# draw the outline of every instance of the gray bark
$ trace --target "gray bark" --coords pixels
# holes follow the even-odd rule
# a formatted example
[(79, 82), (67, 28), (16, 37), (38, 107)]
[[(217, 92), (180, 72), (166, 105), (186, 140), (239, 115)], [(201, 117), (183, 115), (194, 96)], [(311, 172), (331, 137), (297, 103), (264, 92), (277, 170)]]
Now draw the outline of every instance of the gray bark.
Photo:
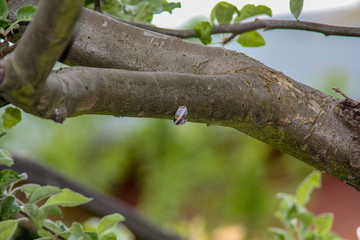
[[(360, 188), (360, 168), (359, 104), (342, 102), (296, 81), (285, 75), (243, 54), (221, 48), (200, 45), (128, 25), (93, 11), (84, 9), (63, 58), (66, 63), (73, 65), (88, 66), (62, 69), (51, 73), (46, 81), (39, 72), (45, 69), (31, 68), (38, 58), (44, 57), (43, 52), (49, 49), (54, 38), (51, 33), (57, 30), (46, 26), (45, 33), (49, 42), (38, 46), (34, 42), (32, 47), (39, 47), (43, 50), (35, 56), (24, 56), (20, 45), (27, 41), (29, 35), (37, 35), (36, 30), (22, 37), (18, 47), (0, 63), (2, 73), (1, 96), (31, 114), (61, 122), (67, 118), (84, 114), (106, 114), (120, 116), (153, 117), (171, 119), (178, 106), (185, 105), (189, 108), (189, 121), (232, 127), (285, 152), (315, 167), (332, 175), (358, 189)], [(21, 65), (13, 59), (24, 58), (28, 65)], [(37, 25), (35, 20), (30, 25)], [(61, 41), (65, 48), (66, 41)]]

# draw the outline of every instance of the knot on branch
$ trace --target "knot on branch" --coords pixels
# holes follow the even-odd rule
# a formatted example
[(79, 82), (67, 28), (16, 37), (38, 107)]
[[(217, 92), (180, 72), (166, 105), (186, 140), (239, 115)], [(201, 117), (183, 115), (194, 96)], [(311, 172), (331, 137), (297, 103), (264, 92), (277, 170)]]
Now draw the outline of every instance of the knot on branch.
[(351, 151), (352, 151), (350, 159), (350, 165), (356, 168), (360, 168), (360, 102), (351, 99), (347, 97), (345, 98), (347, 99), (341, 100), (334, 110), (335, 113), (338, 117), (341, 122), (351, 130), (357, 132), (358, 136), (353, 137), (352, 141), (350, 144)]
[(0, 43), (0, 59), (5, 57), (8, 54), (14, 50), (16, 46), (16, 44), (14, 44), (10, 45), (8, 41), (4, 41)]
[(339, 118), (342, 123), (343, 123), (352, 130), (353, 130), (360, 133), (360, 103), (358, 102), (352, 101), (348, 99), (347, 99), (340, 101), (338, 105), (335, 109), (335, 112)]
[(51, 118), (54, 122), (59, 123), (63, 123), (65, 120), (67, 116), (67, 111), (65, 107), (60, 107), (62, 108), (56, 108), (54, 109), (52, 115), (51, 113), (50, 120)]

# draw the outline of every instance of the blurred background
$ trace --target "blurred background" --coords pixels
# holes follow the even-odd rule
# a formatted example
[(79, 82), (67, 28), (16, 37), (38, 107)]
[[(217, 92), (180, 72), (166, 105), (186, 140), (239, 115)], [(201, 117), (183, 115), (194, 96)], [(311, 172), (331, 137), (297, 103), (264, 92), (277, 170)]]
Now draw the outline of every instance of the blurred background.
[[(171, 120), (124, 118), (117, 118), (110, 116), (83, 116), (67, 120), (61, 125), (23, 113), (23, 121), (0, 140), (1, 147), (36, 160), (77, 182), (88, 187), (121, 199), (140, 211), (149, 221), (180, 234), (191, 239), (235, 240), (248, 239), (269, 239), (265, 229), (270, 226), (279, 226), (279, 222), (273, 216), (278, 204), (276, 192), (294, 193), (296, 187), (313, 169), (301, 162), (263, 143), (253, 139), (231, 128), (220, 127), (189, 123), (176, 127)], [(331, 87), (338, 87), (354, 99), (360, 99), (360, 39), (348, 37), (327, 37), (321, 34), (301, 31), (281, 30), (261, 31), (266, 41), (266, 46), (257, 48), (243, 48), (236, 43), (229, 43), (226, 47), (246, 54), (277, 70), (281, 71), (298, 81), (314, 87), (336, 97), (342, 97), (332, 92)], [(309, 207), (317, 214), (332, 211), (335, 215), (334, 232), (347, 239), (356, 239), (356, 227), (360, 225), (360, 194), (345, 184), (327, 175), (323, 175), (323, 187), (315, 192)], [(299, 19), (339, 25), (358, 26), (360, 21), (360, 2), (357, 1), (351, 5), (336, 9), (324, 7), (322, 11), (304, 11)], [(154, 17), (154, 22), (158, 25), (178, 16), (181, 9), (175, 9), (173, 15), (163, 14)], [(290, 15), (280, 12), (273, 19), (292, 19)], [(187, 22), (180, 24), (179, 20), (173, 20), (183, 27), (191, 22), (191, 16)], [(209, 14), (199, 13), (200, 18), (207, 18)], [(288, 8), (287, 1), (283, 2)]]

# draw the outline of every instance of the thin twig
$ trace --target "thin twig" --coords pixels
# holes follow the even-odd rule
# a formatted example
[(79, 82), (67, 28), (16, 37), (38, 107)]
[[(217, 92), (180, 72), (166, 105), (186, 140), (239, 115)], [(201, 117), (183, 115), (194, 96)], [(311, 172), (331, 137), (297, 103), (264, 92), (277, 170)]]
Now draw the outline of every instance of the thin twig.
[(231, 34), (230, 36), (223, 40), (222, 45), (225, 45), (235, 38), (238, 34), (233, 34), (235, 33)]
[[(277, 20), (259, 19), (255, 19), (254, 21), (242, 23), (219, 25), (214, 26), (212, 34), (227, 33), (232, 33), (236, 35), (250, 31), (262, 29), (267, 30), (279, 29), (298, 30), (309, 31), (321, 33), (327, 36), (332, 35), (339, 36), (360, 37), (360, 27), (350, 27), (330, 25), (318, 23), (304, 21), (286, 20)], [(121, 19), (116, 19), (122, 22), (142, 28), (164, 34), (181, 38), (188, 38), (195, 37), (194, 29), (180, 29), (178, 30), (161, 28), (148, 24), (133, 22)]]
[(356, 102), (356, 103), (360, 104), (360, 102), (349, 97), (343, 92), (338, 88), (332, 88), (334, 91), (340, 94), (345, 98), (350, 101)]
[[(57, 235), (51, 230), (45, 226), (42, 226), (42, 230), (43, 229), (54, 236), (55, 237), (57, 238), (55, 239), (62, 240), (66, 240), (66, 239), (62, 237)], [(30, 220), (30, 218), (25, 212), (21, 211), (19, 212), (26, 217), (26, 218)]]
[(94, 10), (98, 12), (102, 13), (101, 5), (101, 1), (99, 0), (94, 0)]

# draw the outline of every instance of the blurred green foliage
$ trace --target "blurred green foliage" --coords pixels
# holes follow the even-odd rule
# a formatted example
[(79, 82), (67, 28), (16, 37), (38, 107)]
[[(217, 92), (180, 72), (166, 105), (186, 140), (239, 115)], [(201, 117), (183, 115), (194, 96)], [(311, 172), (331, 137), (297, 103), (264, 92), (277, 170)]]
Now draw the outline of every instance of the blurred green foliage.
[(340, 94), (335, 92), (332, 88), (337, 87), (335, 88), (339, 88), (343, 91), (348, 92), (349, 88), (349, 84), (350, 74), (344, 69), (334, 66), (333, 68), (328, 71), (324, 73), (324, 72), (317, 73), (315, 77), (313, 78), (317, 79), (316, 83), (316, 87), (318, 88), (325, 93), (336, 98), (343, 98)]
[[(104, 116), (84, 116), (66, 120), (62, 126), (24, 114), (24, 121), (10, 133), (2, 145), (10, 149), (31, 151), (30, 155), (43, 160), (49, 165), (74, 180), (101, 191), (125, 197), (135, 191), (135, 198), (132, 202), (151, 219), (169, 227), (181, 219), (189, 219), (200, 216), (206, 219), (206, 226), (211, 229), (222, 224), (240, 222), (246, 226), (248, 231), (265, 229), (268, 225), (276, 206), (275, 197), (278, 187), (285, 191), (288, 186), (304, 176), (309, 168), (297, 161), (259, 141), (252, 139), (233, 129), (221, 127), (208, 127), (204, 124), (188, 124), (176, 127), (171, 121), (161, 120), (142, 120), (131, 118), (118, 119)], [(130, 181), (134, 182), (129, 187), (125, 184)]]
[(276, 240), (281, 240), (285, 239), (289, 240), (298, 239), (312, 239), (341, 240), (342, 238), (330, 231), (332, 226), (334, 217), (332, 213), (327, 213), (316, 216), (304, 206), (310, 201), (310, 196), (314, 189), (321, 187), (321, 173), (318, 171), (314, 171), (304, 179), (297, 189), (296, 194), (292, 195), (291, 194), (279, 193), (278, 197), (281, 201), (278, 209), (275, 214), (278, 219), (285, 225), (285, 229), (276, 228), (272, 227), (268, 229)]
[[(112, 16), (131, 21), (140, 22), (151, 23), (154, 14), (158, 14), (163, 12), (167, 12), (172, 13), (172, 10), (176, 8), (180, 8), (181, 6), (179, 2), (169, 2), (166, 0), (102, 0), (101, 3), (103, 12)], [(93, 0), (86, 0), (86, 7), (94, 8)]]

